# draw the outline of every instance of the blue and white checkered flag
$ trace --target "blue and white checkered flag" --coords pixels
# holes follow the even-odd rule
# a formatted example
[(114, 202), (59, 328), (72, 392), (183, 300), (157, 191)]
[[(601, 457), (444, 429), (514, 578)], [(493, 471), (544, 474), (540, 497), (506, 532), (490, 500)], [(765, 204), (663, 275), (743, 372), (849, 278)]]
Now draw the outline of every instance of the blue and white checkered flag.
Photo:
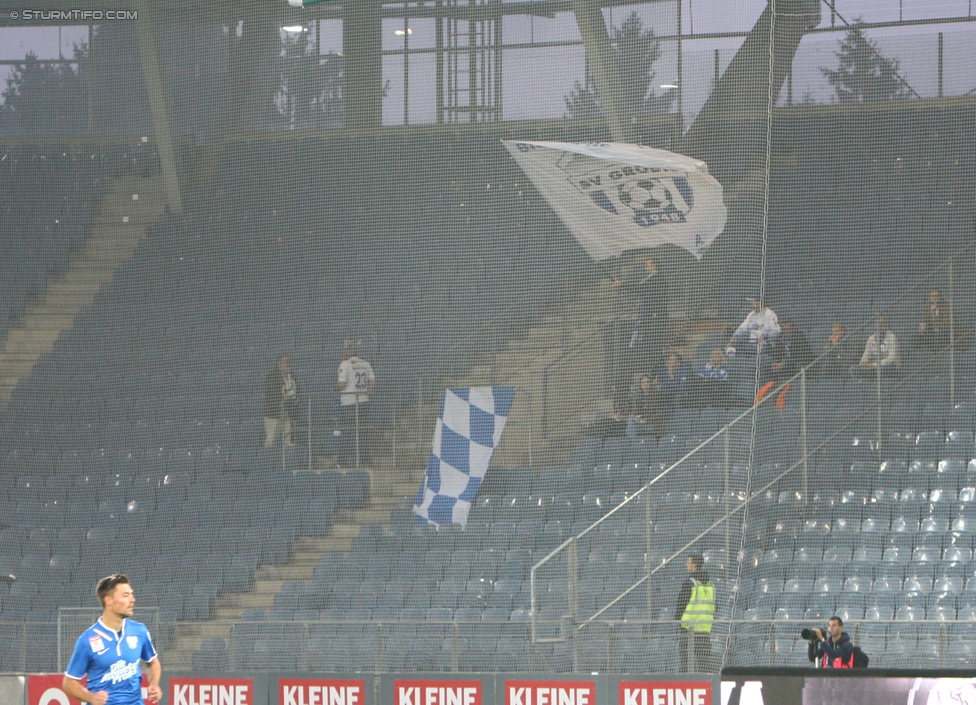
[(471, 505), (485, 476), (494, 451), (500, 440), (516, 391), (516, 387), (477, 387), (445, 390), (434, 434), (432, 450), (422, 485), (418, 493), (413, 510), (421, 520), (439, 525), (450, 523), (465, 525)]

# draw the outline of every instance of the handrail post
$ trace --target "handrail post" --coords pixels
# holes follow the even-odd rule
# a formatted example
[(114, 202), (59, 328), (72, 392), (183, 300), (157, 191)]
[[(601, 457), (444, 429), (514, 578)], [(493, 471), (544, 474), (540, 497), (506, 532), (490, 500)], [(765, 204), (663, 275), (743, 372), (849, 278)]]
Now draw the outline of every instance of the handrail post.
[(498, 359), (499, 352), (498, 335), (498, 328), (497, 321), (493, 319), (490, 325), (489, 336), (491, 341), (492, 357), (492, 363), (489, 378), (489, 386), (495, 386), (497, 377)]
[(578, 604), (578, 583), (577, 579), (578, 557), (578, 543), (576, 537), (572, 537), (568, 547), (567, 562), (569, 610), (570, 614), (573, 651), (573, 664), (574, 672), (578, 672), (578, 634), (577, 625), (579, 621)]
[[(727, 516), (729, 509), (729, 504), (731, 497), (731, 464), (730, 431), (730, 425), (726, 424), (723, 435), (724, 439), (724, 470), (725, 478), (724, 507)], [(730, 532), (730, 525), (727, 517), (725, 523), (725, 544), (726, 562), (728, 559), (731, 541)]]
[(398, 426), (399, 420), (398, 412), (400, 407), (401, 393), (398, 387), (396, 397), (396, 401), (391, 412), (393, 416), (392, 421), (393, 428), (392, 429), (393, 434), (392, 443), (392, 467), (395, 473), (398, 469), (398, 442), (399, 430)]
[(803, 465), (803, 500), (805, 504), (808, 500), (808, 439), (807, 416), (807, 387), (806, 368), (801, 368), (801, 434)]
[[(954, 270), (952, 258), (948, 263), (949, 277), (949, 362), (950, 369), (949, 382), (950, 405), (955, 407), (955, 316), (954, 303), (955, 299), (954, 294)], [(940, 36), (940, 49), (941, 47), (941, 33)]]
[(568, 547), (567, 558), (567, 573), (568, 587), (567, 594), (569, 602), (569, 611), (573, 627), (578, 623), (578, 597), (577, 592), (578, 588), (577, 575), (578, 556), (577, 551), (577, 542), (576, 537), (572, 538)]
[(454, 621), (452, 632), (452, 637), (451, 672), (454, 673), (458, 672), (460, 657), (460, 640), (457, 621)]
[(651, 620), (653, 613), (653, 596), (651, 591), (650, 578), (650, 573), (651, 567), (650, 562), (653, 543), (652, 518), (652, 506), (650, 500), (650, 492), (645, 489), (644, 495), (645, 517), (645, 542), (644, 562), (646, 581), (646, 618)]
[(877, 423), (876, 438), (876, 448), (880, 449), (882, 441), (882, 372), (880, 361), (880, 354), (877, 362), (875, 362), (876, 376), (876, 419)]
[(536, 566), (534, 564), (530, 570), (529, 582), (530, 580), (530, 643), (534, 644), (537, 643), (537, 615), (538, 613), (536, 595)]
[(360, 422), (359, 407), (360, 403), (359, 398), (359, 393), (356, 394), (355, 411), (355, 442), (356, 462), (355, 466), (356, 470), (360, 470)]
[(313, 469), (312, 436), (312, 396), (309, 394), (307, 406), (307, 421), (306, 436), (308, 456), (307, 461), (308, 461), (307, 468), (310, 473)]
[(549, 364), (543, 370), (541, 386), (542, 390), (541, 427), (543, 438), (548, 438), (548, 403), (549, 371)]
[(422, 441), (422, 417), (423, 395), (423, 378), (418, 376), (417, 410), (416, 415), (416, 429), (415, 448), (419, 451)]
[[(287, 467), (286, 454), (286, 449), (288, 444), (291, 440), (294, 429), (292, 428), (288, 410), (285, 405), (284, 401), (282, 401), (279, 415), (278, 428), (280, 439), (281, 453), (280, 451), (281, 461), (281, 472), (284, 473)], [(288, 422), (287, 428), (288, 430), (287, 434), (285, 433), (286, 425), (286, 418)]]
[(520, 392), (527, 398), (527, 402), (529, 406), (529, 412), (527, 415), (528, 445), (528, 459), (529, 467), (534, 468), (534, 447), (533, 424), (533, 420), (535, 416), (532, 412), (532, 406), (533, 394), (523, 387), (517, 387), (516, 393)]

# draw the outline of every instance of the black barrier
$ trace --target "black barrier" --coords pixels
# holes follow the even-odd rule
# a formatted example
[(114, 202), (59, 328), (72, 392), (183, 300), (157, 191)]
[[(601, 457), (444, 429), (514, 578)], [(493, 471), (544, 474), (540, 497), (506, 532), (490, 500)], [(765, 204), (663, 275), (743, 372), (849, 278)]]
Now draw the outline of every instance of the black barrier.
[(972, 670), (840, 669), (755, 668), (731, 668), (723, 670), (721, 680), (721, 705), (819, 705), (823, 703), (842, 703), (846, 705), (941, 705), (976, 703), (976, 677)]

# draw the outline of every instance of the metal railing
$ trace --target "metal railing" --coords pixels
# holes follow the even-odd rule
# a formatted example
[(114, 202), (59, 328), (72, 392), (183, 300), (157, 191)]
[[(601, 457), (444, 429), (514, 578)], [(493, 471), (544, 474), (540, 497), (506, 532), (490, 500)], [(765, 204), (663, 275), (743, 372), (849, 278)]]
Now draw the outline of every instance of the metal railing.
[[(975, 243), (962, 249), (862, 324), (850, 336), (865, 329), (880, 316), (899, 309), (909, 297), (938, 285), (946, 295), (950, 313), (948, 337), (941, 348), (929, 353), (918, 352), (920, 362), (903, 376), (893, 377), (879, 367), (866, 375), (873, 386), (873, 394), (863, 399), (861, 406), (850, 409), (849, 416), (812, 442), (810, 387), (811, 379), (823, 372), (830, 351), (826, 351), (795, 375), (778, 383), (777, 392), (798, 384), (800, 395), (798, 426), (799, 447), (786, 454), (775, 448), (765, 448), (756, 428), (769, 418), (763, 412), (771, 407), (776, 394), (767, 395), (695, 447), (663, 467), (623, 501), (583, 531), (563, 542), (531, 568), (530, 578), (532, 642), (566, 641), (567, 633), (545, 634), (538, 627), (548, 614), (563, 613), (576, 631), (600, 618), (643, 585), (649, 615), (656, 605), (651, 579), (693, 546), (722, 546), (726, 558), (739, 548), (743, 520), (751, 503), (775, 487), (792, 489), (806, 502), (809, 497), (809, 460), (870, 413), (875, 412), (873, 434), (863, 439), (878, 459), (886, 445), (884, 410), (892, 398), (919, 377), (938, 369), (948, 378), (947, 400), (954, 405), (958, 389), (957, 349), (968, 333), (957, 321), (956, 301), (958, 264), (973, 253)], [(581, 605), (580, 570), (584, 551), (618, 535), (627, 524), (643, 525), (643, 565), (640, 576), (613, 598), (588, 608)], [(711, 507), (713, 519), (684, 532), (668, 550), (656, 551), (655, 523), (673, 520), (661, 504), (667, 489), (714, 493), (720, 499)], [(693, 479), (684, 479), (681, 472), (695, 463), (718, 465), (719, 473), (712, 473), (709, 487), (696, 487)], [(566, 580), (565, 590), (557, 591), (555, 596), (542, 590), (543, 582)], [(756, 388), (761, 377), (761, 356), (756, 358)], [(761, 463), (774, 458), (781, 463)], [(868, 383), (851, 380), (850, 385)]]
[[(213, 634), (226, 633), (222, 650), (208, 652), (226, 659), (226, 671), (352, 671), (374, 673), (413, 671), (463, 673), (488, 672), (640, 672), (673, 673), (681, 671), (679, 628), (674, 620), (636, 619), (610, 619), (594, 622), (561, 645), (531, 644), (528, 623), (514, 621), (422, 620), (210, 622)], [(870, 655), (872, 667), (972, 667), (973, 657), (966, 661), (950, 649), (954, 642), (976, 636), (976, 622), (969, 619), (879, 621), (847, 617), (844, 630)], [(825, 619), (716, 619), (709, 637), (712, 655), (706, 672), (714, 672), (718, 665), (716, 654), (728, 633), (736, 634), (737, 648), (725, 666), (810, 666), (800, 631), (804, 628), (824, 626)], [(0, 623), (6, 641), (0, 655), (0, 673), (16, 673), (64, 670), (52, 660), (53, 646), (45, 636), (53, 637), (56, 623)], [(153, 632), (156, 649), (165, 654), (181, 627), (161, 622)], [(567, 617), (545, 621), (544, 628), (574, 634), (572, 622)], [(887, 636), (893, 642), (900, 637), (913, 645), (906, 651), (878, 648)], [(913, 646), (924, 642), (924, 653)], [(193, 652), (184, 653), (189, 665)], [(837, 610), (847, 616), (848, 609)]]

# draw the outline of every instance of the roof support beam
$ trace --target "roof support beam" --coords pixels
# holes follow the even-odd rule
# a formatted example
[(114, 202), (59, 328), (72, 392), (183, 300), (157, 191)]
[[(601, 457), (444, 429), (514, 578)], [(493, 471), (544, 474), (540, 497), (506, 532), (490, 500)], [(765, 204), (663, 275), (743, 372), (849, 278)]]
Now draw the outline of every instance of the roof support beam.
[(571, 4), (573, 9), (584, 45), (587, 66), (593, 77), (612, 140), (616, 142), (633, 142), (633, 131), (625, 114), (620, 83), (620, 76), (601, 7), (598, 0), (572, 0)]
[(171, 212), (175, 214), (182, 214), (182, 201), (172, 131), (172, 122), (169, 110), (172, 103), (168, 98), (161, 71), (153, 20), (150, 11), (150, 3), (146, 0), (141, 0), (139, 4), (138, 39), (146, 89), (148, 95), (156, 145), (159, 156), (167, 203)]

